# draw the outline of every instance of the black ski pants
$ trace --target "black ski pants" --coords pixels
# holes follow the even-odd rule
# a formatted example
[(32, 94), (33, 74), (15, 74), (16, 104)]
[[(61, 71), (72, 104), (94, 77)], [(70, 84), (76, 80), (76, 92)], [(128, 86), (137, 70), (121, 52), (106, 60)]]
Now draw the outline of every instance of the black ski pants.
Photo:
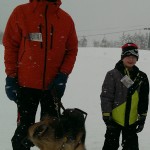
[(53, 98), (49, 91), (44, 91), (36, 89), (26, 88), (22, 87), (19, 89), (18, 96), (17, 104), (18, 110), (18, 125), (12, 138), (12, 144), (13, 150), (30, 150), (30, 147), (34, 145), (29, 141), (26, 139), (28, 131), (28, 129), (31, 125), (35, 123), (36, 112), (37, 112), (38, 107), (39, 103), (41, 107), (41, 118), (45, 115), (56, 116), (57, 118), (57, 113)]
[(127, 127), (123, 127), (117, 124), (115, 125), (111, 128), (107, 128), (105, 136), (105, 139), (104, 144), (102, 150), (118, 150), (119, 146), (119, 141), (120, 135), (122, 132), (122, 144), (121, 144), (123, 149), (121, 150), (139, 150), (138, 137), (136, 131), (136, 125), (134, 124)]

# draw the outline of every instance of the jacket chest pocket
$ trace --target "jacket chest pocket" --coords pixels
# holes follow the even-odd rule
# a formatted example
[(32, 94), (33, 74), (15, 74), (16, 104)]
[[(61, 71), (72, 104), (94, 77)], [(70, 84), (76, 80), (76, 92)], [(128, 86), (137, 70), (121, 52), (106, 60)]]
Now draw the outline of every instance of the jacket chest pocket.
[(43, 46), (43, 40), (42, 33), (38, 32), (33, 32), (35, 33), (29, 33), (29, 37), (28, 37), (30, 44), (31, 48), (35, 48), (37, 47), (40, 48), (38, 47), (42, 48)]

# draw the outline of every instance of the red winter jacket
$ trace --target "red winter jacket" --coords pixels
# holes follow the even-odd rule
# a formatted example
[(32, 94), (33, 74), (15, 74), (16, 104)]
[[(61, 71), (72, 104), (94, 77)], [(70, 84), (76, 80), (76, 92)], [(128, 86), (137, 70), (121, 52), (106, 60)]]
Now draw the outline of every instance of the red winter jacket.
[(61, 1), (57, 0), (57, 2), (49, 2), (45, 0), (40, 1), (32, 0), (32, 2), (25, 4), (19, 6), (15, 8), (10, 17), (7, 24), (4, 35), (3, 39), (3, 43), (5, 48), (5, 54), (4, 56), (6, 69), (6, 73), (8, 76), (17, 77), (19, 82), (20, 86), (33, 88), (40, 89), (47, 89), (48, 84), (51, 82), (58, 72), (70, 74), (73, 68), (75, 62), (78, 49), (78, 43), (74, 23), (71, 17), (64, 11), (58, 7), (61, 5)]

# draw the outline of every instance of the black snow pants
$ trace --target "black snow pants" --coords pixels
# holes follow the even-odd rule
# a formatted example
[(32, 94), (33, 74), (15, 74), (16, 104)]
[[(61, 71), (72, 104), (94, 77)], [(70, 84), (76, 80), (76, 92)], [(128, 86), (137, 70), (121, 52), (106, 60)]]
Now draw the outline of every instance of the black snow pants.
[(119, 141), (120, 135), (122, 132), (122, 144), (121, 144), (123, 149), (121, 150), (139, 150), (138, 137), (136, 131), (136, 125), (134, 124), (127, 127), (123, 127), (117, 124), (115, 125), (113, 125), (115, 126), (111, 128), (107, 128), (105, 136), (105, 139), (104, 144), (102, 150), (118, 150), (119, 146)]
[(17, 104), (18, 110), (18, 125), (12, 138), (12, 144), (13, 150), (30, 150), (30, 147), (34, 145), (29, 141), (26, 139), (27, 135), (28, 129), (31, 125), (35, 123), (36, 111), (37, 113), (38, 106), (40, 103), (41, 107), (41, 118), (45, 115), (57, 116), (57, 112), (55, 108), (55, 106), (52, 95), (51, 96), (50, 91), (44, 91), (36, 89), (26, 88), (22, 87), (19, 89), (18, 96)]

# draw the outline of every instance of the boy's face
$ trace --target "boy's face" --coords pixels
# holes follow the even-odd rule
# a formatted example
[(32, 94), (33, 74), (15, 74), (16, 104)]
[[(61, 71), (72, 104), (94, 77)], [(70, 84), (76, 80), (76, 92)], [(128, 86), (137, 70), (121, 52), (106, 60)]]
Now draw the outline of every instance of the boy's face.
[(131, 56), (126, 56), (126, 57), (122, 59), (124, 60), (122, 60), (125, 67), (130, 69), (131, 68), (136, 64), (137, 60), (138, 59), (134, 56), (130, 55)]

